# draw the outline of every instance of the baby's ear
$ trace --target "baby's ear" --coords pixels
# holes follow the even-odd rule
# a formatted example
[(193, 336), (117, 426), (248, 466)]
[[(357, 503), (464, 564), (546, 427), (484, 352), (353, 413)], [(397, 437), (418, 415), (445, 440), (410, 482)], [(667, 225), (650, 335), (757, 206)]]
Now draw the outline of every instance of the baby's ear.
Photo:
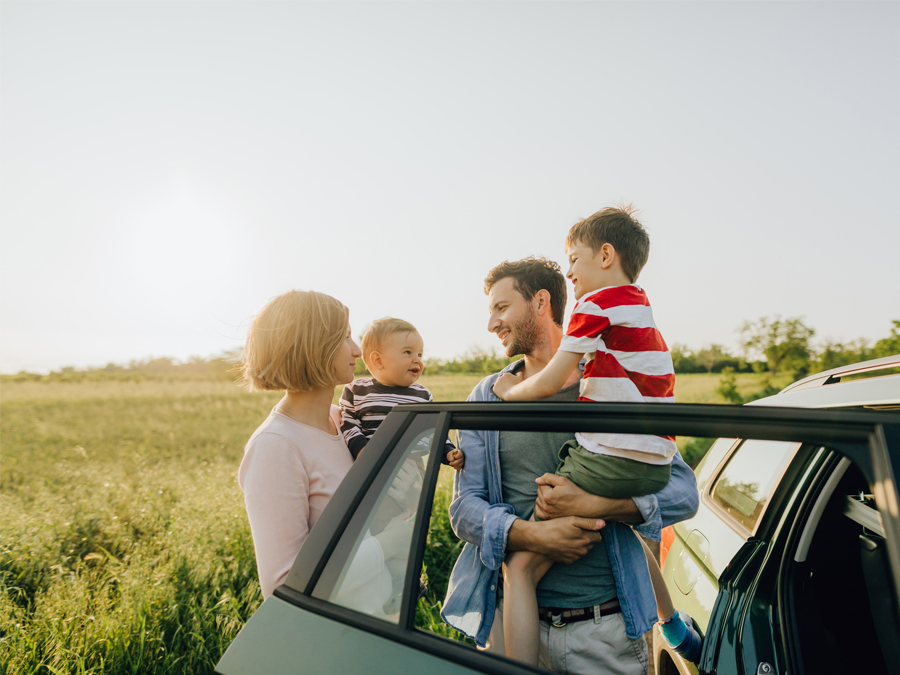
[(384, 366), (383, 365), (382, 358), (380, 352), (376, 351), (372, 351), (369, 356), (369, 360), (373, 368), (380, 369)]

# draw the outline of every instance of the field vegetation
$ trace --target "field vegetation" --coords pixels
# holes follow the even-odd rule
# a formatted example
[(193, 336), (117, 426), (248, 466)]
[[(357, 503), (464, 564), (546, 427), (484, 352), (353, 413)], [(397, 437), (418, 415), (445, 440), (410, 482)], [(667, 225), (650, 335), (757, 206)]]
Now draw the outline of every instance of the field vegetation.
[[(245, 442), (280, 397), (277, 393), (248, 394), (234, 385), (229, 357), (178, 364), (167, 358), (84, 371), (68, 369), (47, 375), (22, 374), (0, 377), (2, 455), (0, 463), (0, 673), (211, 673), (214, 664), (261, 602), (251, 536), (236, 475)], [(419, 607), (419, 624), (450, 635), (437, 616), (449, 573), (461, 545), (449, 529), (446, 513), (452, 475), (445, 469), (437, 495), (425, 565), (430, 591)], [(681, 402), (720, 402), (743, 400), (791, 381), (791, 373), (783, 370), (776, 373), (741, 372), (678, 374), (675, 394)], [(484, 374), (504, 365), (498, 357), (470, 354), (479, 369), (460, 373), (437, 364), (422, 380), (438, 401), (463, 400)], [(686, 460), (696, 463), (710, 443), (704, 439), (678, 439)]]

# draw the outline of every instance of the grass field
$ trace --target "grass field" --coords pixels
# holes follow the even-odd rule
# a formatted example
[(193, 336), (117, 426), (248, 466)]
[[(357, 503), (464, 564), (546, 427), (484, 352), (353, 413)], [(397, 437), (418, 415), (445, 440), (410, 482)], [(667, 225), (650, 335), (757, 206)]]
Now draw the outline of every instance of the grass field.
[[(109, 381), (58, 383), (4, 381), (0, 387), (0, 630), (0, 673), (207, 673), (261, 601), (250, 532), (236, 475), (245, 441), (279, 398), (278, 394), (247, 394), (229, 382), (179, 379), (154, 379), (141, 382)], [(443, 474), (425, 564), (431, 592), (420, 608), (420, 622), (433, 621), (459, 546), (445, 521), (450, 477)], [(481, 375), (447, 375), (422, 378), (437, 400), (464, 400)], [(718, 375), (678, 375), (675, 395), (684, 402), (714, 402)], [(760, 386), (755, 375), (737, 378), (743, 394)]]

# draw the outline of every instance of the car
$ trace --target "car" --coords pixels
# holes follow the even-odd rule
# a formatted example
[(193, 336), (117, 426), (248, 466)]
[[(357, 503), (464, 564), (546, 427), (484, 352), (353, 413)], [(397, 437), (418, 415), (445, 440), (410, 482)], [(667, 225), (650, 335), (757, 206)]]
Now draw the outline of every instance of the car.
[[(679, 574), (704, 576), (701, 565), (713, 566), (718, 575), (701, 586), (698, 577), (680, 605), (697, 610), (706, 639), (700, 665), (703, 672), (757, 672), (756, 661), (787, 670), (784, 650), (814, 638), (793, 624), (787, 633), (773, 633), (772, 654), (753, 643), (756, 653), (741, 652), (750, 642), (745, 638), (781, 628), (782, 620), (767, 613), (775, 596), (795, 593), (800, 579), (796, 566), (768, 564), (776, 558), (790, 562), (795, 551), (809, 549), (809, 534), (821, 519), (818, 496), (834, 488), (836, 471), (844, 465), (848, 488), (875, 496), (861, 507), (872, 528), (880, 518), (880, 535), (872, 535), (886, 586), (881, 598), (889, 610), (897, 611), (900, 582), (900, 520), (895, 477), (900, 475), (900, 413), (893, 411), (848, 410), (643, 403), (440, 403), (401, 405), (391, 411), (332, 498), (301, 549), (286, 579), (252, 616), (215, 667), (221, 675), (303, 673), (346, 675), (350, 673), (524, 674), (538, 670), (442, 636), (417, 617), (423, 561), (428, 544), (442, 451), (450, 430), (595, 431), (748, 439), (797, 447), (775, 486), (810, 486), (805, 491), (776, 489), (759, 521), (745, 540), (724, 519), (716, 532), (690, 527), (677, 529), (666, 560), (670, 581), (673, 565), (685, 555)], [(368, 538), (390, 530), (398, 543), (387, 564), (372, 566), (359, 552)], [(719, 548), (722, 526), (740, 538), (740, 547)], [(729, 455), (728, 441), (718, 441), (709, 458)], [(764, 571), (766, 577), (752, 581), (740, 571), (752, 568)], [(746, 618), (745, 623), (723, 625), (734, 617)], [(704, 486), (717, 472), (706, 470)], [(420, 477), (410, 487), (409, 475)]]
[[(795, 382), (776, 395), (747, 404), (758, 410), (776, 407), (813, 408), (823, 413), (822, 430), (831, 428), (832, 443), (779, 439), (762, 440), (737, 434), (717, 439), (695, 470), (702, 499), (695, 517), (665, 529), (660, 550), (662, 572), (676, 606), (690, 614), (705, 637), (700, 664), (688, 664), (667, 645), (657, 626), (653, 632), (655, 675), (691, 675), (698, 672), (783, 674), (824, 673), (895, 673), (900, 671), (900, 624), (898, 620), (896, 558), (886, 520), (892, 518), (897, 502), (896, 483), (875, 479), (855, 457), (839, 452), (842, 431), (831, 423), (841, 411), (854, 410), (891, 411), (900, 406), (900, 355), (828, 370)], [(872, 462), (881, 462), (875, 447), (883, 441), (874, 436), (869, 443)], [(886, 505), (890, 515), (875, 506)]]

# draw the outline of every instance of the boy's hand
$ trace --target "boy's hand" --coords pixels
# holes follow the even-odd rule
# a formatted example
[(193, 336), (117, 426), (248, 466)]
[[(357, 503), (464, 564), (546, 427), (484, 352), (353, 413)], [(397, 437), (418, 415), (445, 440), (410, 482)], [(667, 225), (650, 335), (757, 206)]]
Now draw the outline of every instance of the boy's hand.
[(450, 466), (457, 471), (463, 469), (465, 461), (463, 452), (457, 448), (447, 453), (446, 457)]
[(493, 391), (500, 399), (505, 400), (510, 389), (524, 380), (524, 377), (522, 373), (503, 373), (497, 380), (493, 386)]

